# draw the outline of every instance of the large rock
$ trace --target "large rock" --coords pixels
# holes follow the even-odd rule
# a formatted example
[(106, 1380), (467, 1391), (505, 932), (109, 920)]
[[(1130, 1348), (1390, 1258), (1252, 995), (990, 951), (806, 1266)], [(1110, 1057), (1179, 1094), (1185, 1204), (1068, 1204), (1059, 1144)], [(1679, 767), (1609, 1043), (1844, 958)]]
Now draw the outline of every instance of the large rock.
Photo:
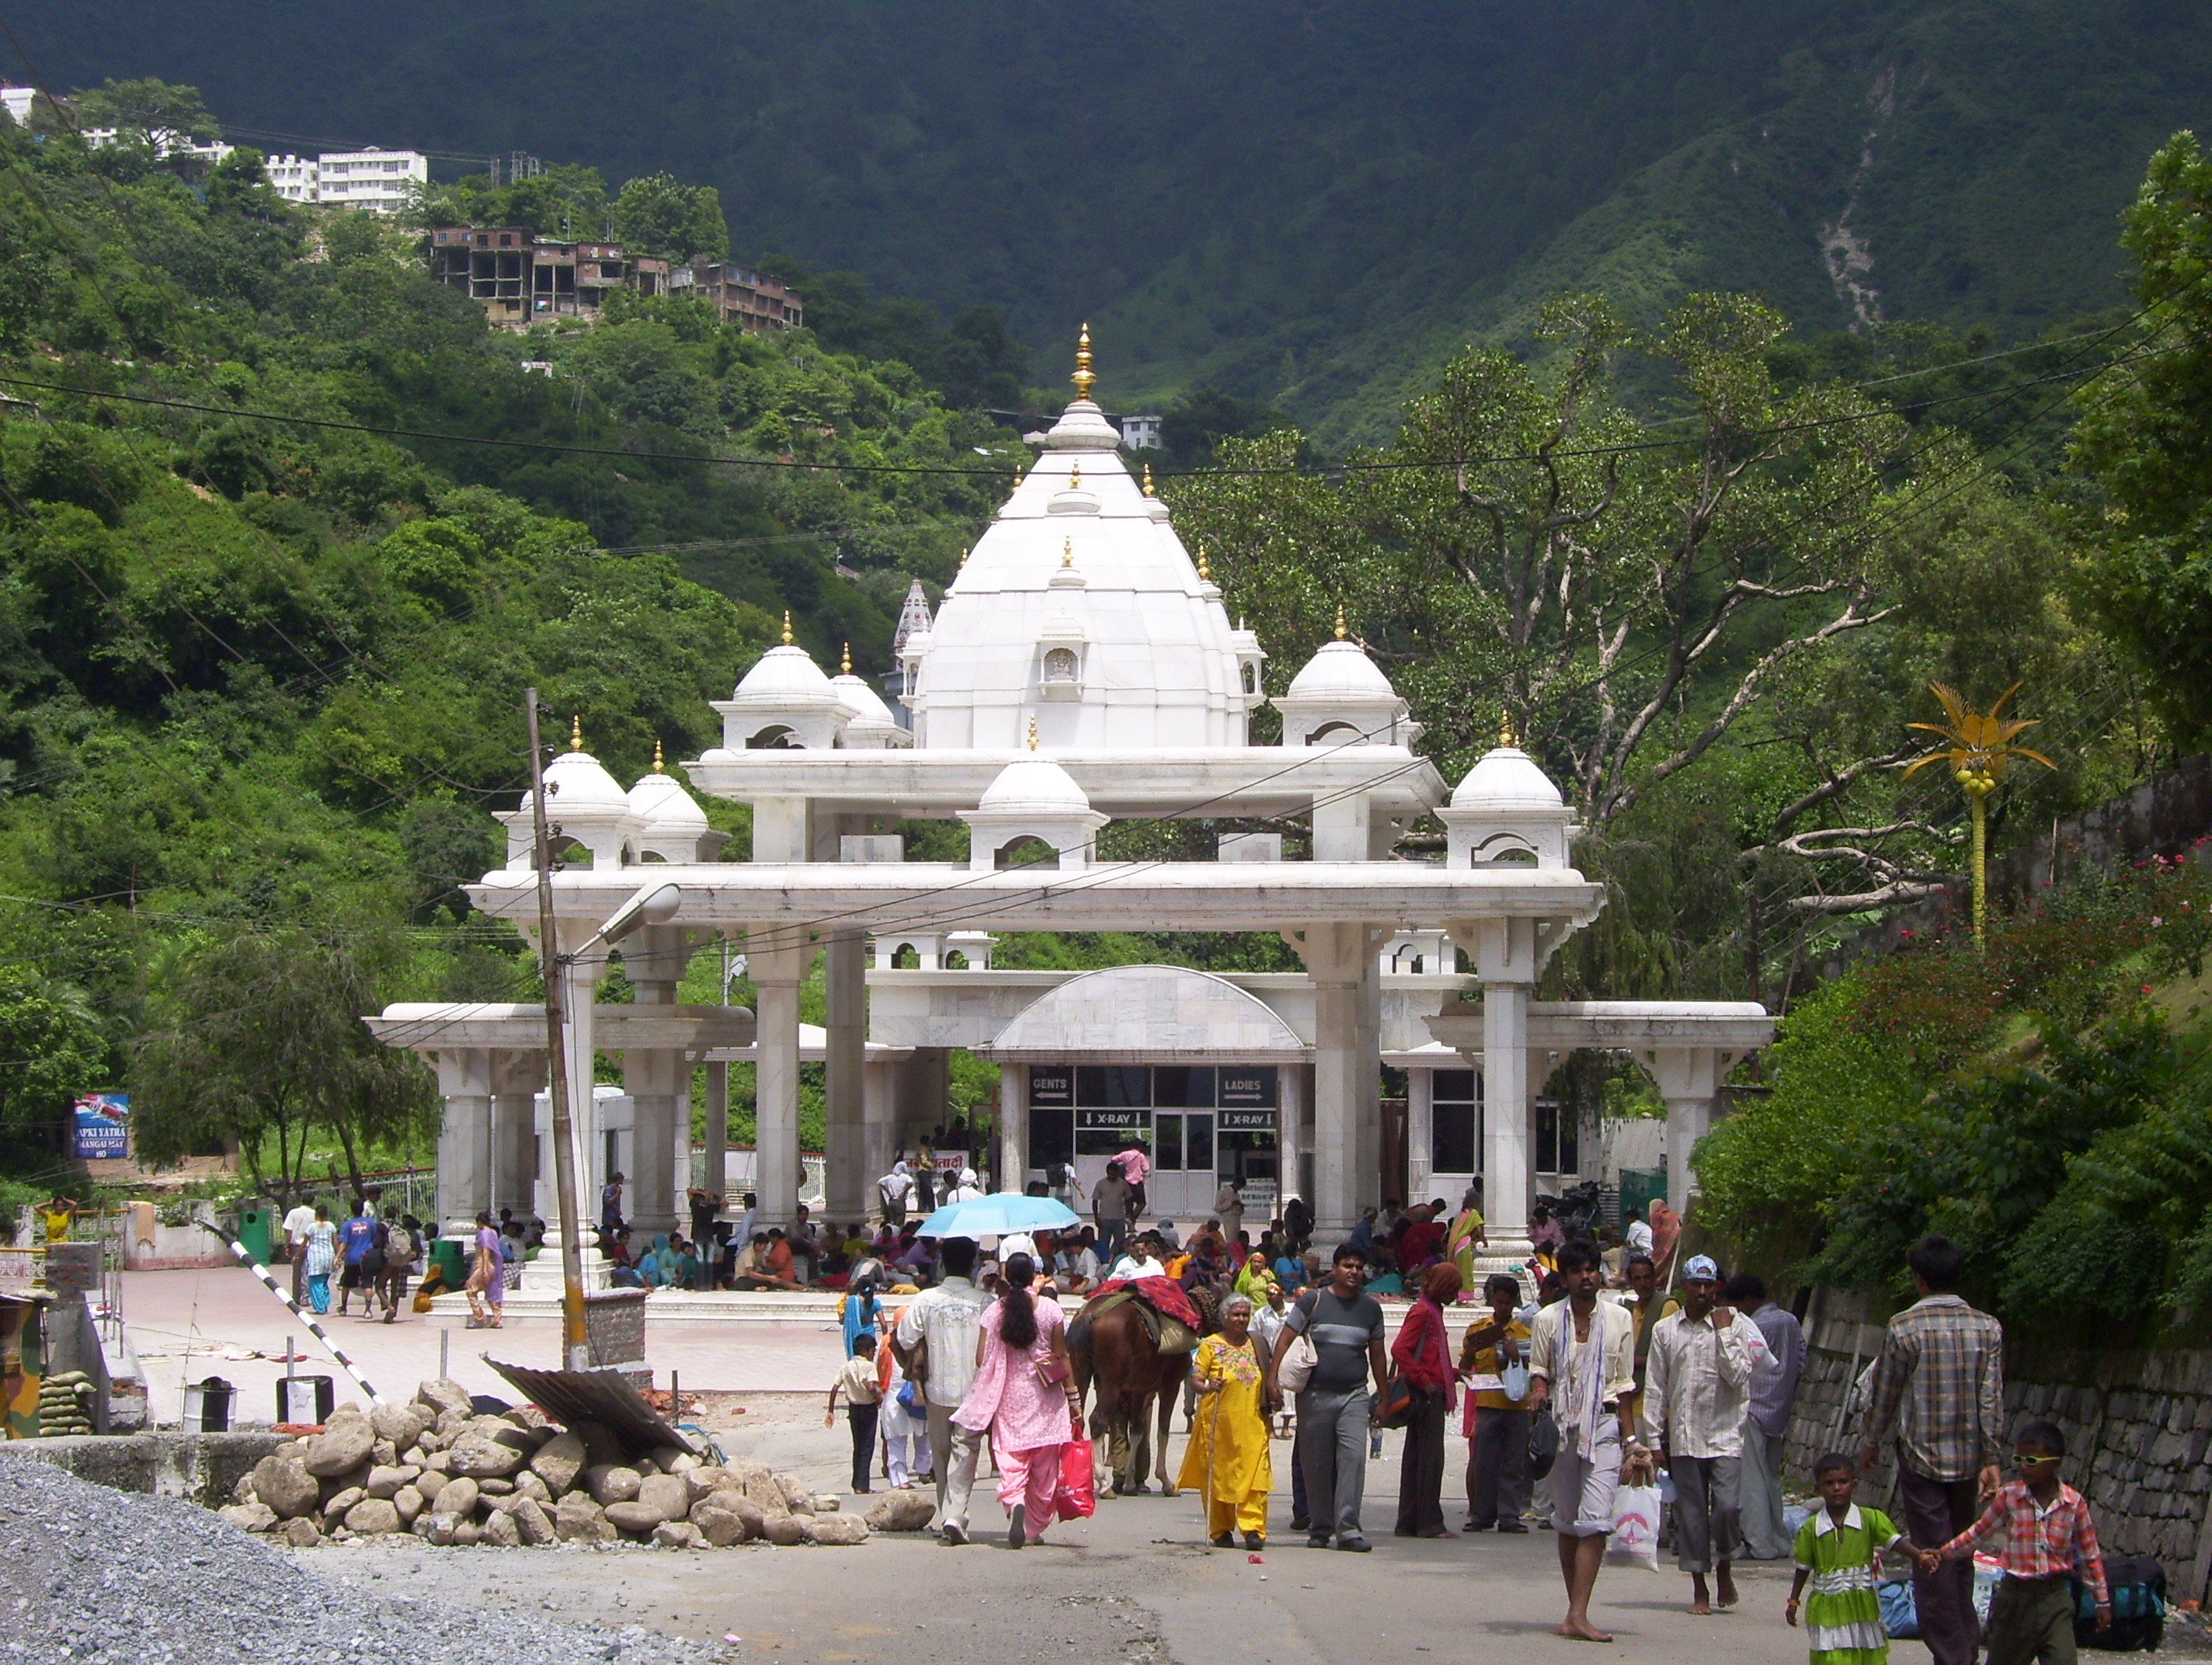
[(526, 1545), (538, 1546), (554, 1542), (557, 1535), (554, 1522), (535, 1498), (523, 1498), (518, 1499), (508, 1512), (520, 1531), (521, 1541)]
[(840, 1515), (823, 1515), (813, 1517), (805, 1528), (806, 1540), (819, 1546), (852, 1546), (865, 1542), (871, 1533), (865, 1521), (857, 1516)]
[(564, 1541), (611, 1541), (618, 1535), (615, 1528), (605, 1519), (604, 1510), (582, 1493), (572, 1493), (560, 1500), (553, 1515), (556, 1534)]
[(799, 1516), (787, 1515), (769, 1520), (763, 1534), (770, 1543), (783, 1547), (795, 1546), (805, 1540), (806, 1532), (806, 1520)]
[(589, 1419), (580, 1419), (572, 1424), (568, 1431), (583, 1443), (586, 1455), (586, 1466), (615, 1466), (626, 1462), (626, 1453), (620, 1439), (603, 1425)]
[(468, 1431), (528, 1452), (533, 1451), (551, 1435), (550, 1428), (541, 1430), (520, 1424), (506, 1415), (480, 1414), (471, 1419)]
[(762, 1474), (747, 1477), (743, 1487), (743, 1494), (760, 1507), (763, 1513), (771, 1518), (791, 1512), (785, 1493), (772, 1475)]
[(594, 1500), (603, 1506), (635, 1500), (638, 1497), (641, 1477), (636, 1469), (623, 1465), (594, 1465), (586, 1468), (581, 1477), (584, 1486)]
[[(458, 1438), (448, 1453), (450, 1474), (476, 1477), (508, 1478), (526, 1466), (531, 1455), (528, 1450), (472, 1431)], [(526, 1443), (527, 1437), (514, 1431)]]
[(774, 1481), (785, 1500), (787, 1508), (792, 1513), (808, 1514), (815, 1512), (814, 1494), (797, 1475), (787, 1473), (779, 1473), (774, 1475)]
[(495, 1511), (483, 1522), (479, 1540), (486, 1544), (504, 1547), (520, 1547), (522, 1541), (520, 1528), (513, 1514), (503, 1511)]
[(664, 1520), (682, 1520), (687, 1516), (690, 1504), (690, 1490), (680, 1475), (657, 1474), (642, 1479), (635, 1501), (658, 1510)]
[(534, 1472), (526, 1469), (516, 1475), (511, 1485), (514, 1493), (548, 1505), (555, 1501), (556, 1494)]
[(315, 1478), (308, 1474), (298, 1455), (273, 1453), (258, 1461), (252, 1472), (254, 1498), (286, 1520), (305, 1516), (317, 1507), (321, 1492)]
[(744, 1520), (733, 1511), (720, 1507), (709, 1500), (695, 1504), (688, 1518), (708, 1544), (715, 1547), (728, 1547), (744, 1542), (753, 1535)]
[(557, 1431), (553, 1420), (541, 1409), (534, 1405), (525, 1404), (514, 1407), (503, 1414), (511, 1422), (538, 1435), (541, 1441)]
[(417, 1524), (416, 1532), (433, 1545), (450, 1546), (458, 1541), (458, 1533), (464, 1521), (461, 1516), (443, 1511), (435, 1511), (422, 1516)]
[(416, 1477), (404, 1467), (380, 1467), (373, 1468), (362, 1488), (370, 1498), (388, 1500), (395, 1496), (399, 1489)]
[(278, 1530), (278, 1534), (287, 1545), (295, 1548), (313, 1547), (322, 1541), (322, 1534), (311, 1516), (302, 1516), (286, 1521)]
[(373, 1464), (364, 1462), (355, 1468), (337, 1475), (323, 1477), (318, 1481), (323, 1502), (326, 1504), (330, 1499), (344, 1491), (365, 1489), (366, 1483), (373, 1470)]
[(654, 1505), (635, 1500), (615, 1502), (605, 1508), (605, 1519), (623, 1532), (641, 1535), (651, 1532), (653, 1528), (663, 1523), (666, 1518)]
[(344, 1516), (344, 1523), (349, 1529), (364, 1534), (386, 1534), (401, 1530), (402, 1522), (398, 1510), (392, 1501), (371, 1496), (353, 1505)]
[(694, 1503), (702, 1500), (725, 1486), (734, 1486), (735, 1482), (726, 1469), (715, 1465), (702, 1465), (684, 1472), (683, 1477)]
[(572, 1488), (588, 1461), (586, 1449), (580, 1437), (571, 1431), (559, 1433), (537, 1449), (529, 1461), (529, 1468), (556, 1497)]
[(475, 1512), (480, 1495), (479, 1489), (474, 1480), (465, 1477), (453, 1477), (437, 1495), (434, 1504), (437, 1512), (466, 1518)]
[(935, 1513), (933, 1496), (927, 1492), (900, 1489), (890, 1492), (877, 1501), (864, 1517), (868, 1526), (874, 1531), (920, 1531), (927, 1528)]
[(341, 1520), (354, 1505), (366, 1498), (367, 1494), (362, 1488), (352, 1486), (335, 1493), (323, 1504), (321, 1511), (327, 1521)]
[(487, 1497), (505, 1497), (514, 1493), (517, 1489), (514, 1481), (493, 1476), (477, 1477), (480, 1493)]
[(416, 1390), (416, 1402), (428, 1407), (434, 1418), (448, 1412), (457, 1412), (465, 1418), (473, 1413), (473, 1405), (468, 1391), (458, 1382), (448, 1377), (422, 1381)]
[(671, 1474), (681, 1474), (701, 1466), (700, 1460), (695, 1454), (680, 1447), (666, 1446), (655, 1449), (651, 1455), (654, 1465), (662, 1473)]
[(374, 1407), (368, 1414), (371, 1423), (380, 1438), (391, 1441), (397, 1449), (403, 1451), (412, 1446), (431, 1423), (431, 1417), (413, 1406), (383, 1404)]
[(334, 1419), (322, 1432), (306, 1440), (303, 1465), (307, 1474), (320, 1478), (342, 1475), (368, 1462), (376, 1438), (373, 1425), (366, 1417)]
[(224, 1506), (218, 1512), (223, 1519), (243, 1530), (256, 1533), (267, 1531), (278, 1523), (280, 1517), (266, 1504), (256, 1501)]
[(714, 1494), (711, 1501), (713, 1505), (737, 1516), (745, 1526), (749, 1537), (763, 1537), (770, 1519), (785, 1518), (781, 1513), (772, 1516), (753, 1498), (743, 1492), (726, 1490)]
[(425, 1499), (434, 1503), (446, 1487), (452, 1483), (451, 1478), (440, 1468), (427, 1468), (416, 1478), (413, 1484)]
[(686, 1520), (663, 1523), (653, 1528), (651, 1540), (657, 1547), (677, 1549), (697, 1549), (703, 1546), (702, 1534)]
[(426, 1507), (425, 1497), (415, 1486), (402, 1486), (392, 1499), (404, 1527), (411, 1528)]
[(397, 1467), (398, 1462), (398, 1450), (393, 1441), (380, 1437), (372, 1444), (370, 1461), (375, 1466)]

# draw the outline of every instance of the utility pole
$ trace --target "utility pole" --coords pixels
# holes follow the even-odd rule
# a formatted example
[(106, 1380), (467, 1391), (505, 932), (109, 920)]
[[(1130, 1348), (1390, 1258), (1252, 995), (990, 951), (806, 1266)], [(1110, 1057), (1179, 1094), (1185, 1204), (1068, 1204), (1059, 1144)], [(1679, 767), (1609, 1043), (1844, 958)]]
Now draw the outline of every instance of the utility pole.
[(576, 1189), (574, 1139), (565, 1050), (564, 958), (559, 951), (551, 878), (551, 848), (536, 689), (526, 692), (540, 934), (539, 951), (547, 1030), (550, 1100), (555, 1158), (557, 1211), (562, 1239), (563, 1283), (563, 1364), (568, 1370), (587, 1370), (589, 1360), (585, 1324), (580, 1213)]

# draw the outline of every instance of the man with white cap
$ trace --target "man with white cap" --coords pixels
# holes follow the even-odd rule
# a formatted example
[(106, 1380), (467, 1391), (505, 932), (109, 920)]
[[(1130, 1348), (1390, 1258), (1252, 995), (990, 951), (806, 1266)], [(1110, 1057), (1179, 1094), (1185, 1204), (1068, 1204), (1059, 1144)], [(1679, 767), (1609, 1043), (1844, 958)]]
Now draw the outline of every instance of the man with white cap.
[[(1694, 1255), (1685, 1267), (1682, 1310), (1658, 1322), (1652, 1334), (1641, 1411), (1643, 1443), (1659, 1451), (1674, 1484), (1675, 1538), (1678, 1564), (1692, 1579), (1692, 1613), (1703, 1615), (1738, 1601), (1730, 1566), (1737, 1553), (1743, 1424), (1756, 1356), (1749, 1323), (1718, 1301), (1722, 1273), (1711, 1256)], [(1716, 1589), (1708, 1592), (1707, 1572), (1716, 1574)]]

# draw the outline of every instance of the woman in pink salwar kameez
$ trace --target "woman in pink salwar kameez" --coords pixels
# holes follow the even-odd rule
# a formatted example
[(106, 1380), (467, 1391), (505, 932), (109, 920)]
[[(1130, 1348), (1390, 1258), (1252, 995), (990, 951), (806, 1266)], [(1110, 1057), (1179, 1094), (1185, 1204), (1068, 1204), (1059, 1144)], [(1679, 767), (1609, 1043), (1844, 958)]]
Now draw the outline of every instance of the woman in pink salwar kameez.
[(988, 1433), (1000, 1474), (997, 1496), (1010, 1514), (1009, 1547), (1039, 1542), (1053, 1518), (1061, 1450), (1071, 1439), (1073, 1425), (1067, 1386), (1070, 1373), (1066, 1345), (1066, 1319), (1055, 1299), (1038, 1300), (1030, 1293), (1036, 1267), (1030, 1255), (1011, 1255), (1002, 1270), (1002, 1296), (981, 1316), (976, 1377), (951, 1420), (966, 1430)]

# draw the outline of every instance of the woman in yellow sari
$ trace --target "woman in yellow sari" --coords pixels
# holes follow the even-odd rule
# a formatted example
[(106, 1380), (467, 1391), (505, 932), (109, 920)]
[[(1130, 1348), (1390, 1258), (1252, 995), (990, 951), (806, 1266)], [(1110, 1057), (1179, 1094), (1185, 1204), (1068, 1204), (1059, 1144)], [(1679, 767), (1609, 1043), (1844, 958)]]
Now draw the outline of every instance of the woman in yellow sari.
[(1474, 1261), (1477, 1250), (1486, 1246), (1484, 1218), (1480, 1208), (1480, 1192), (1478, 1185), (1469, 1187), (1464, 1195), (1461, 1211), (1449, 1230), (1445, 1254), (1460, 1269), (1463, 1288), (1474, 1289)]
[(1199, 1407), (1177, 1485), (1200, 1492), (1206, 1503), (1207, 1534), (1216, 1547), (1233, 1547), (1236, 1529), (1241, 1529), (1249, 1551), (1264, 1548), (1272, 1468), (1268, 1427), (1261, 1395), (1265, 1375), (1249, 1333), (1254, 1307), (1250, 1297), (1232, 1291), (1222, 1303), (1220, 1333), (1201, 1340), (1193, 1365)]

